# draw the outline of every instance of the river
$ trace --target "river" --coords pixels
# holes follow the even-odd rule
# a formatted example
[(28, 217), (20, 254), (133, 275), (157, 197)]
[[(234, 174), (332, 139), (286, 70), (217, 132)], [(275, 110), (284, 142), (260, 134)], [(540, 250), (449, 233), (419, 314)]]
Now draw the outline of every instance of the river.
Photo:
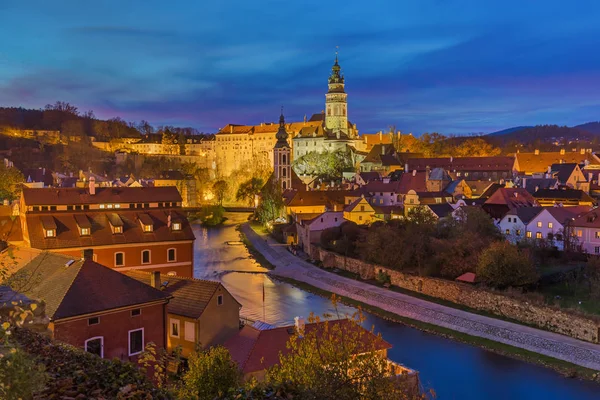
[[(566, 378), (552, 370), (503, 356), (469, 345), (457, 342), (396, 323), (387, 321), (371, 314), (366, 314), (368, 328), (372, 325), (393, 347), (388, 354), (390, 359), (419, 371), (423, 386), (435, 389), (439, 399), (473, 400), (554, 399), (600, 399), (600, 384)], [(329, 300), (309, 293), (283, 282), (274, 281), (264, 274), (267, 270), (253, 260), (244, 246), (226, 243), (240, 241), (236, 225), (247, 220), (248, 213), (227, 213), (228, 220), (223, 226), (207, 228), (197, 225), (193, 225), (196, 236), (194, 277), (208, 279), (219, 279), (243, 306), (241, 315), (254, 320), (259, 319), (274, 325), (292, 324), (295, 316), (308, 316), (311, 311), (318, 315), (335, 312)], [(341, 304), (337, 312), (351, 314), (356, 310)], [(263, 289), (265, 301), (263, 305)]]

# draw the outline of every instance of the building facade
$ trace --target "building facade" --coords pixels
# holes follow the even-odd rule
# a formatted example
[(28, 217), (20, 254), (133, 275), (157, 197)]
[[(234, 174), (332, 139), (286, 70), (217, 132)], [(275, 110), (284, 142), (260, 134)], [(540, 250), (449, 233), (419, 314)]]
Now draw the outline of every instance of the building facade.
[(24, 242), (33, 248), (66, 254), (76, 258), (87, 258), (120, 271), (135, 270), (160, 270), (167, 274), (191, 277), (193, 273), (193, 246), (195, 238), (186, 216), (181, 209), (182, 198), (175, 187), (138, 187), (96, 188), (92, 180), (87, 188), (55, 188), (33, 189), (24, 188), (20, 206), (20, 216)]

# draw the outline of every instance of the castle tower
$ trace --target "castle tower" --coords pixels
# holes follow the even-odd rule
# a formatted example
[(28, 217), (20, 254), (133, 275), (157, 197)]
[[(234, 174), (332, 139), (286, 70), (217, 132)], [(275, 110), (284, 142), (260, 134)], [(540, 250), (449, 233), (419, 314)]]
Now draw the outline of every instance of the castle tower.
[(336, 50), (336, 55), (335, 62), (328, 80), (328, 91), (326, 95), (325, 120), (325, 128), (335, 133), (344, 132), (348, 133), (347, 100), (347, 95), (344, 89), (344, 76), (340, 74), (341, 67), (338, 62), (338, 55)]
[(280, 116), (279, 127), (276, 137), (277, 141), (274, 147), (273, 156), (274, 154), (274, 178), (280, 183), (282, 191), (284, 191), (291, 188), (291, 149), (287, 139), (289, 138), (285, 128), (285, 122), (282, 108), (282, 112)]

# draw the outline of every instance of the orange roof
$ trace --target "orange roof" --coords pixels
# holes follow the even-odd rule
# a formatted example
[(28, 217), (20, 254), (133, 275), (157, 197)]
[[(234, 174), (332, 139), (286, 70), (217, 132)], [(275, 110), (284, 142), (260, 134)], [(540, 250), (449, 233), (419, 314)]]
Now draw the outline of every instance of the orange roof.
[(465, 282), (470, 283), (474, 283), (476, 279), (476, 275), (475, 274), (471, 272), (467, 272), (460, 276), (455, 279), (457, 281)]

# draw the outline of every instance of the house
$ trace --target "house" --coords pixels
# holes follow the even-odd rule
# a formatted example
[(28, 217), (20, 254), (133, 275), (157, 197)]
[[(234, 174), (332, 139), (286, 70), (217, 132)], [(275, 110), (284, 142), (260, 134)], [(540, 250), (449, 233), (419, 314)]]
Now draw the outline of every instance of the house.
[(498, 223), (498, 227), (508, 240), (515, 244), (524, 238), (532, 238), (532, 231), (530, 231), (528, 227), (530, 222), (539, 214), (544, 210), (542, 207), (536, 206), (529, 207), (521, 207), (510, 210)]
[(153, 342), (160, 348), (166, 348), (166, 308), (171, 295), (90, 260), (76, 259), (69, 256), (48, 252), (42, 252), (12, 276), (9, 281), (14, 290), (21, 291), (30, 298), (45, 301), (46, 315), (50, 321), (49, 328), (54, 339), (82, 348), (103, 358), (135, 361), (147, 343)]
[(509, 188), (503, 187), (496, 190), (484, 203), (482, 207), (493, 219), (500, 220), (510, 211), (522, 207), (532, 207), (540, 205), (535, 198), (524, 189), (522, 188)]
[(571, 207), (546, 207), (531, 220), (527, 227), (526, 237), (530, 238), (534, 238), (538, 240), (544, 239), (556, 246), (559, 250), (563, 250), (563, 240), (565, 233), (565, 228), (576, 218), (590, 211), (591, 206), (575, 206)]
[(457, 179), (449, 183), (443, 190), (452, 196), (453, 200), (457, 200), (465, 198), (469, 198), (473, 197), (473, 191), (466, 181), (463, 179)]
[(440, 192), (446, 188), (452, 181), (452, 179), (445, 169), (441, 168), (435, 168), (430, 171), (427, 169), (426, 180), (427, 191), (432, 192)]
[(312, 245), (320, 243), (321, 235), (323, 231), (330, 228), (339, 226), (346, 221), (343, 215), (344, 213), (340, 211), (337, 212), (329, 211), (321, 214), (309, 220), (302, 221), (295, 224), (298, 236), (298, 245), (302, 246), (303, 251), (307, 254), (311, 254)]
[(204, 348), (223, 343), (239, 331), (239, 316), (241, 305), (220, 282), (175, 276), (161, 276), (160, 272), (128, 271), (126, 275), (142, 283), (154, 286), (171, 297), (167, 309), (167, 326), (166, 333), (168, 350), (173, 350), (180, 345), (182, 352), (182, 356), (186, 358), (199, 347)]
[(532, 195), (536, 192), (541, 189), (551, 189), (553, 190), (558, 188), (559, 182), (557, 178), (550, 178), (522, 177), (521, 186), (528, 191)]
[(372, 181), (377, 181), (381, 180), (381, 174), (378, 172), (373, 171), (371, 172), (359, 172), (355, 173), (355, 181), (358, 185), (362, 186)]
[(579, 165), (575, 163), (562, 163), (560, 164), (552, 164), (549, 168), (549, 176), (557, 179), (559, 185), (574, 189), (582, 190), (586, 193), (589, 193), (590, 186), (590, 182), (587, 181)]
[(193, 245), (195, 238), (186, 216), (181, 209), (182, 199), (175, 187), (148, 187), (96, 188), (92, 180), (87, 188), (65, 188), (23, 189), (20, 207), (20, 217), (24, 243), (33, 248), (66, 254), (74, 258), (89, 258), (103, 265), (123, 271), (132, 269), (155, 270), (160, 269), (167, 273), (191, 277), (193, 269)]
[(291, 191), (286, 199), (284, 196), (284, 203), (287, 215), (298, 214), (320, 214), (326, 211), (341, 211), (345, 205), (347, 196), (355, 197), (360, 196), (359, 192), (346, 190), (316, 190), (312, 191)]
[(375, 209), (369, 204), (369, 202), (364, 196), (355, 200), (349, 204), (344, 208), (343, 215), (343, 219), (354, 222), (359, 225), (368, 224), (372, 223), (374, 220)]
[[(340, 320), (318, 322), (305, 324), (303, 317), (295, 317), (295, 325), (276, 327), (266, 326), (261, 330), (262, 325), (254, 324), (258, 327), (248, 325), (244, 326), (237, 335), (228, 340), (224, 345), (229, 351), (233, 360), (237, 363), (245, 379), (255, 378), (259, 381), (264, 380), (266, 370), (279, 363), (280, 354), (285, 355), (291, 351), (286, 345), (299, 329), (307, 335), (314, 333), (318, 336), (325, 328), (325, 324), (341, 324), (349, 326), (341, 329), (365, 329), (357, 326), (352, 322), (344, 319)], [(365, 331), (365, 340), (374, 341), (374, 347), (381, 356), (387, 359), (387, 350), (392, 347), (389, 343), (370, 332)], [(404, 367), (405, 372), (415, 372)]]
[(471, 198), (475, 199), (480, 198), (489, 198), (495, 191), (501, 187), (504, 187), (504, 185), (487, 180), (465, 180), (465, 182), (471, 190)]
[(379, 171), (386, 175), (396, 170), (402, 169), (402, 163), (397, 156), (397, 154), (393, 144), (389, 143), (390, 144), (375, 144), (370, 150), (365, 158), (360, 163), (360, 168), (361, 172)]
[(402, 173), (398, 179), (400, 183), (398, 188), (398, 192), (400, 195), (400, 199), (402, 203), (406, 203), (406, 196), (411, 190), (415, 192), (427, 192), (427, 171), (417, 172), (416, 170), (412, 170), (414, 171)]
[(373, 205), (373, 209), (375, 210), (374, 217), (376, 220), (380, 220), (385, 221), (396, 219), (402, 219), (404, 216), (404, 208), (402, 205), (390, 206), (377, 206)]
[(54, 181), (52, 172), (48, 169), (40, 167), (41, 168), (26, 168), (21, 171), (25, 179), (24, 185), (28, 187), (48, 187), (53, 185)]
[(493, 157), (449, 157), (427, 158), (411, 158), (406, 160), (405, 171), (415, 170), (420, 172), (440, 168), (450, 172), (453, 178), (461, 178), (474, 180), (483, 179), (489, 179), (496, 181), (512, 177), (515, 164), (515, 158), (510, 156), (497, 156)]
[(400, 195), (400, 181), (392, 181), (387, 177), (379, 181), (372, 181), (360, 188), (366, 197), (370, 197), (371, 204), (374, 206), (394, 206), (402, 203)]
[(600, 255), (600, 211), (596, 208), (577, 217), (569, 223), (569, 229), (573, 235), (577, 238), (578, 243), (586, 253), (591, 254)]
[(558, 152), (541, 152), (537, 149), (532, 153), (516, 153), (514, 167), (515, 171), (523, 175), (531, 175), (535, 173), (546, 173), (549, 167), (554, 164), (567, 163), (573, 163), (589, 167), (600, 168), (600, 160), (593, 152), (583, 149), (579, 152), (567, 152), (563, 149)]
[(550, 189), (540, 189), (533, 194), (533, 195), (540, 205), (545, 206), (551, 206), (558, 204), (566, 207), (569, 206), (575, 206), (584, 205), (591, 206), (596, 204), (595, 200), (588, 194), (582, 190), (572, 189), (558, 189), (554, 190)]
[(404, 207), (405, 217), (409, 214), (411, 209), (418, 206), (423, 205), (423, 206), (428, 205), (448, 203), (452, 201), (452, 196), (444, 191), (436, 192), (418, 192), (411, 190), (404, 196)]
[(150, 180), (152, 185), (156, 187), (175, 186), (179, 192), (182, 198), (182, 207), (197, 207), (197, 198), (196, 181), (194, 177), (185, 175), (180, 171), (168, 170), (166, 171), (161, 171), (157, 176)]

